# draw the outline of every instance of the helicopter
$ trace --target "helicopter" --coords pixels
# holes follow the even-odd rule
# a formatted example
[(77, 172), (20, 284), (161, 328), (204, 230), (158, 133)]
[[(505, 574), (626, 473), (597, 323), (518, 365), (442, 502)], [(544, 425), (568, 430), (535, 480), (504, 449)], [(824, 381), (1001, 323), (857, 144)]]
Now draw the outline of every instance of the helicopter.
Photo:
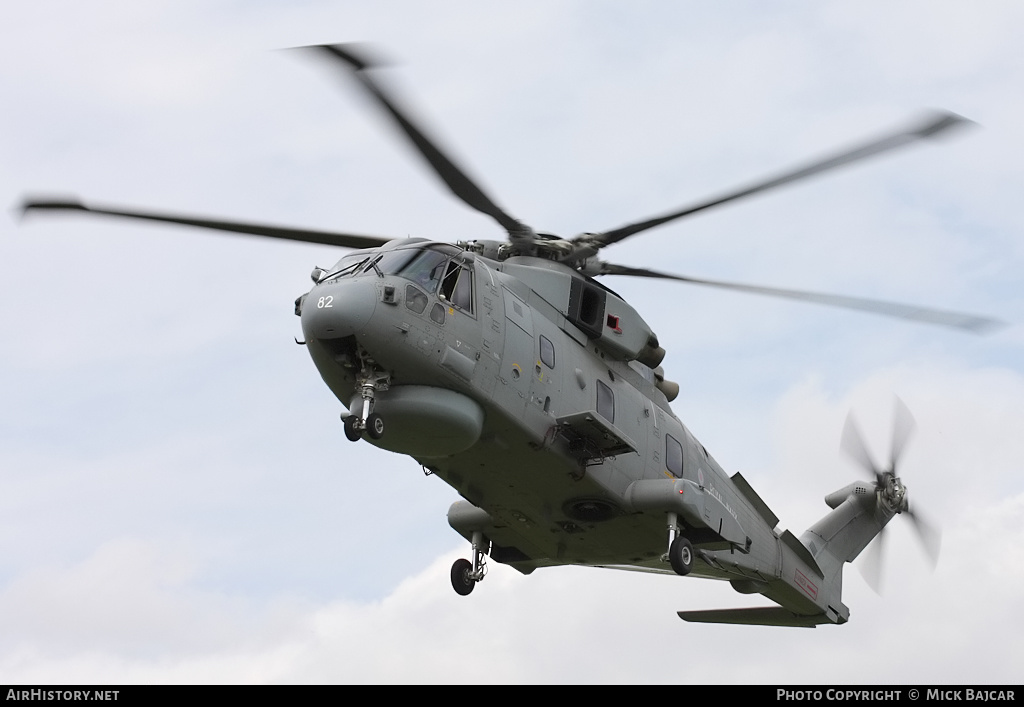
[(875, 463), (852, 417), (843, 430), (842, 447), (866, 471), (867, 481), (855, 481), (824, 498), (831, 511), (799, 537), (779, 527), (779, 520), (740, 472), (729, 475), (670, 409), (681, 388), (662, 369), (666, 352), (652, 328), (630, 304), (596, 278), (610, 274), (668, 280), (853, 309), (976, 332), (999, 325), (991, 318), (882, 301), (695, 278), (606, 262), (597, 257), (603, 249), (658, 226), (945, 133), (970, 122), (943, 111), (866, 142), (660, 216), (570, 238), (538, 232), (503, 209), (439, 145), (379, 75), (381, 66), (359, 45), (322, 45), (303, 49), (331, 62), (368, 93), (457, 199), (499, 223), (506, 239), (446, 243), (284, 227), (90, 204), (68, 198), (28, 198), (22, 212), (71, 211), (337, 246), (351, 250), (329, 269), (314, 267), (312, 288), (294, 301), (304, 345), (328, 388), (347, 410), (340, 416), (346, 438), (412, 457), (428, 474), (437, 475), (462, 497), (447, 510), (448, 524), (470, 543), (470, 558), (455, 560), (450, 575), (453, 590), (465, 597), (486, 577), (489, 559), (528, 574), (542, 567), (577, 565), (635, 570), (728, 581), (739, 594), (763, 594), (774, 606), (677, 612), (686, 621), (805, 627), (848, 622), (850, 611), (842, 602), (842, 567), (859, 556), (897, 514), (909, 516), (930, 556), (938, 552), (938, 533), (911, 506), (897, 467), (914, 422), (906, 406), (897, 402), (892, 446), (887, 466)]

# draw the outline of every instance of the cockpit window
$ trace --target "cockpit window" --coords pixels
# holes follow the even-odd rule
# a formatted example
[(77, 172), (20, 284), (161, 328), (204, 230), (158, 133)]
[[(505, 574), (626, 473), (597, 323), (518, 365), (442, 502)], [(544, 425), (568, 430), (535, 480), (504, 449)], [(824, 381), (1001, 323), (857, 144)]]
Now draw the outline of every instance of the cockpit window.
[(453, 259), (449, 264), (440, 288), (439, 297), (450, 302), (453, 306), (461, 309), (469, 313), (473, 313), (473, 272), (471, 268), (460, 265)]
[(354, 253), (345, 257), (335, 266), (334, 270), (321, 281), (373, 273), (381, 275), (398, 275), (414, 282), (429, 293), (435, 293), (445, 271), (444, 262), (460, 251), (456, 248), (436, 245), (428, 248), (405, 247), (387, 251), (370, 256), (365, 253)]
[(419, 254), (423, 252), (421, 249), (409, 248), (411, 249), (401, 249), (388, 251), (380, 255), (371, 262), (371, 267), (383, 275), (398, 274), (416, 258)]
[(370, 258), (364, 253), (353, 253), (342, 258), (336, 265), (332, 272), (325, 277), (320, 281), (342, 278), (352, 275), (360, 271)]
[(429, 293), (435, 292), (444, 270), (443, 265), (448, 256), (441, 251), (430, 249), (419, 251), (417, 256), (407, 263), (398, 274), (403, 277), (410, 280), (419, 285)]

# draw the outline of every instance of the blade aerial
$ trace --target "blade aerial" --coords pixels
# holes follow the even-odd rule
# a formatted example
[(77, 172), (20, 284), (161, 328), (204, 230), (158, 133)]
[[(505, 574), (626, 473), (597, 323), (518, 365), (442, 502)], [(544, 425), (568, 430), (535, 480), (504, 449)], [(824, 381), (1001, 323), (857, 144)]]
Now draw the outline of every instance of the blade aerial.
[(829, 155), (806, 164), (664, 215), (624, 226), (598, 234), (584, 234), (573, 241), (583, 246), (601, 248), (618, 242), (632, 235), (705, 210), (797, 181), (908, 145), (919, 140), (935, 136), (952, 128), (972, 122), (951, 112), (937, 112), (907, 128), (897, 130), (849, 149)]
[(879, 300), (751, 285), (695, 278), (662, 273), (644, 268), (636, 268), (599, 262), (599, 269), (592, 274), (603, 275), (624, 275), (671, 280), (793, 300), (818, 303), (824, 305), (862, 311), (979, 333), (983, 333), (1002, 326), (1002, 322), (989, 318), (963, 313), (933, 309)]
[(143, 211), (121, 208), (89, 206), (76, 199), (29, 198), (22, 205), (22, 215), (40, 211), (75, 211), (101, 215), (184, 225), (220, 231), (359, 249), (378, 247), (394, 239), (390, 238), (305, 229), (204, 218), (174, 214)]
[(507, 231), (513, 244), (532, 249), (534, 231), (505, 212), (459, 167), (442, 150), (436, 140), (429, 138), (411, 117), (408, 110), (400, 108), (393, 94), (385, 89), (380, 81), (370, 76), (368, 72), (375, 65), (365, 56), (361, 56), (359, 48), (350, 44), (319, 45), (302, 48), (317, 51), (333, 60), (340, 61), (356, 78), (393, 119), (434, 171), (457, 197), (472, 208), (493, 218)]

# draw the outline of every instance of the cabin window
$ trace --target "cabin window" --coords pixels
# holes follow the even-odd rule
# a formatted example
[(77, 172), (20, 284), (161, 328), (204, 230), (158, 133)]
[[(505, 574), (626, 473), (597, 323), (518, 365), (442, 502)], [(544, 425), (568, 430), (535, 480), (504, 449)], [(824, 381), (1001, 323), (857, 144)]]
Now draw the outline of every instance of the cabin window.
[(542, 335), (539, 337), (540, 353), (540, 359), (549, 369), (553, 369), (555, 366), (555, 350), (553, 344), (546, 336)]
[(445, 309), (440, 303), (435, 303), (431, 310), (430, 315), (431, 320), (439, 324), (444, 324), (445, 318)]
[(683, 450), (680, 442), (670, 435), (665, 435), (666, 445), (666, 450), (665, 457), (667, 470), (677, 477), (681, 478), (683, 474)]
[(473, 313), (473, 271), (469, 268), (463, 267), (453, 260), (449, 264), (445, 275), (441, 283), (439, 298), (449, 301), (451, 305), (469, 313)]
[(614, 394), (611, 388), (598, 379), (597, 384), (597, 412), (609, 422), (614, 424)]

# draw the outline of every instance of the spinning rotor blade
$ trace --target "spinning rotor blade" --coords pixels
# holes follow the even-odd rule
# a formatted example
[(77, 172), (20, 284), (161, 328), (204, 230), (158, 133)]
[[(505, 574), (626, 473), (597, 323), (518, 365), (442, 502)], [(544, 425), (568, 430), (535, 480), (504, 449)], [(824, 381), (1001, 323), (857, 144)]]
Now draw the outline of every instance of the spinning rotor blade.
[(941, 533), (936, 526), (922, 518), (920, 513), (909, 508), (905, 513), (911, 520), (922, 546), (930, 561), (933, 568), (937, 563), (941, 542)]
[(877, 594), (881, 594), (884, 574), (885, 540), (887, 525), (885, 526), (874, 539), (870, 542), (858, 567), (863, 577), (871, 589)]
[[(902, 486), (897, 471), (900, 456), (916, 424), (907, 406), (897, 396), (895, 403), (892, 444), (890, 452), (890, 467), (884, 471), (875, 464), (852, 414), (848, 415), (841, 439), (841, 449), (851, 457), (867, 472), (875, 477), (876, 491), (884, 496), (887, 489), (900, 488), (898, 496), (891, 501), (896, 507), (895, 512), (908, 516), (912, 522), (919, 539), (933, 567), (937, 561), (942, 536), (935, 526), (924, 519), (918, 511), (911, 509), (904, 495), (906, 488)], [(876, 593), (880, 593), (882, 579), (885, 538), (888, 525), (884, 525), (866, 550), (859, 569), (869, 585)]]
[(390, 115), (435, 172), (456, 196), (470, 207), (495, 219), (508, 233), (512, 242), (521, 245), (533, 243), (533, 230), (508, 214), (486, 195), (480, 187), (442, 151), (437, 142), (428, 137), (409, 116), (408, 109), (400, 109), (393, 95), (384, 89), (383, 85), (367, 73), (375, 65), (364, 56), (359, 56), (357, 47), (349, 44), (319, 45), (303, 48), (318, 51), (334, 60), (340, 61)]
[[(876, 594), (881, 594), (884, 575), (886, 534), (889, 526), (887, 524), (871, 542), (866, 549), (859, 565), (859, 569), (866, 582)], [(918, 538), (933, 570), (937, 563), (941, 541), (941, 533), (931, 524), (923, 520), (919, 513), (909, 510), (903, 512), (912, 520)]]
[(843, 430), (840, 447), (866, 471), (875, 476), (876, 483), (883, 484), (883, 475), (887, 472), (896, 474), (899, 458), (916, 426), (916, 422), (904, 402), (897, 395), (894, 406), (892, 445), (890, 451), (890, 463), (887, 470), (881, 469), (875, 462), (868, 449), (861, 432), (851, 412), (847, 417)]
[[(868, 450), (862, 434), (851, 412), (847, 417), (842, 434), (840, 447), (849, 456), (874, 480), (876, 486), (884, 484), (884, 474), (875, 463), (873, 458)], [(884, 571), (884, 546), (887, 526), (883, 526), (876, 536), (868, 545), (858, 568), (869, 587), (877, 594), (881, 594)]]
[(576, 241), (600, 248), (616, 243), (632, 235), (713, 207), (743, 198), (859, 161), (938, 134), (959, 125), (970, 124), (969, 120), (950, 112), (938, 112), (922, 121), (905, 129), (898, 130), (848, 150), (833, 154), (807, 164), (665, 215), (627, 225), (599, 234), (588, 234), (578, 237)]
[(858, 464), (877, 484), (882, 483), (882, 471), (875, 463), (873, 458), (868, 450), (862, 434), (851, 412), (847, 417), (842, 434), (840, 448)]
[(750, 285), (667, 274), (645, 269), (600, 262), (597, 275), (627, 275), (671, 280), (802, 301), (862, 311), (980, 333), (1002, 326), (998, 320), (962, 313), (933, 309), (878, 300)]
[(896, 470), (898, 462), (906, 443), (916, 427), (916, 421), (903, 401), (897, 396), (895, 400), (894, 411), (893, 433), (890, 457), (890, 470)]
[(33, 211), (79, 211), (94, 214), (177, 224), (228, 232), (359, 249), (378, 247), (394, 239), (388, 238), (258, 224), (198, 218), (189, 216), (112, 208), (88, 206), (75, 199), (40, 199), (27, 199), (22, 206), (23, 215)]

